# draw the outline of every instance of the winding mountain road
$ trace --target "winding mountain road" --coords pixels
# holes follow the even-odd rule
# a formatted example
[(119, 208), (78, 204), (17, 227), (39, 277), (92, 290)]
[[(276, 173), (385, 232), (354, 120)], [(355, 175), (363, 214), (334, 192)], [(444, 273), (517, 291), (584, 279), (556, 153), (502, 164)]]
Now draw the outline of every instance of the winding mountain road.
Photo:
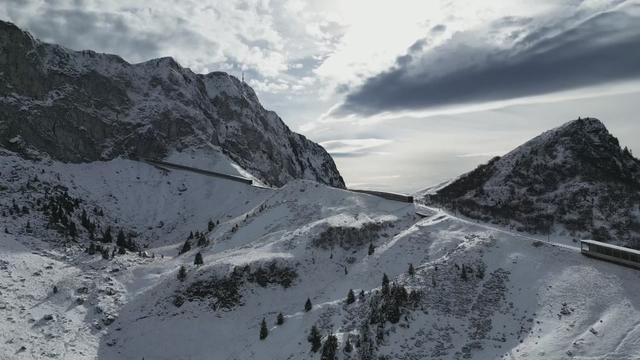
[[(518, 238), (524, 239), (528, 241), (537, 241), (552, 246), (572, 251), (579, 252), (582, 250), (577, 246), (573, 246), (561, 243), (543, 239), (528, 235), (526, 235), (501, 228), (497, 226), (475, 221), (454, 215), (443, 209), (416, 203), (416, 213), (420, 216), (431, 218), (437, 216), (445, 216), (454, 220), (473, 225), (490, 230), (506, 234)], [(430, 212), (435, 212), (435, 215), (429, 216), (425, 216), (420, 210), (421, 208)]]

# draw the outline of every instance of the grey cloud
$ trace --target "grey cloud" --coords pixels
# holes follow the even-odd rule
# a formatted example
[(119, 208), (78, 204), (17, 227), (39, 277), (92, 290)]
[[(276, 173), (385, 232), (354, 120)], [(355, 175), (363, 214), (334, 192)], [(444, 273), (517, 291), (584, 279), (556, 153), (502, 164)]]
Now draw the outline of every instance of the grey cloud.
[[(446, 105), (503, 100), (547, 93), (615, 81), (640, 77), (640, 6), (626, 6), (624, 10), (601, 13), (566, 30), (559, 32), (558, 27), (546, 26), (530, 32), (524, 37), (513, 31), (510, 35), (519, 39), (508, 49), (489, 46), (485, 43), (476, 44), (474, 34), (457, 34), (450, 42), (432, 50), (417, 54), (413, 48), (419, 46), (414, 44), (405, 56), (400, 57), (393, 68), (368, 79), (364, 84), (347, 95), (344, 103), (333, 112), (334, 117), (351, 114), (370, 115), (391, 111), (415, 110)], [(529, 19), (505, 18), (493, 25), (495, 27), (528, 24)]]
[(344, 158), (359, 157), (371, 155), (379, 152), (378, 149), (390, 143), (391, 141), (386, 139), (372, 138), (356, 138), (354, 139), (349, 139), (333, 140), (322, 142), (321, 144), (332, 156)]
[[(168, 56), (176, 54), (163, 54), (163, 43), (177, 42), (196, 45), (203, 44), (210, 48), (215, 48), (219, 45), (186, 28), (184, 19), (175, 18), (169, 23), (159, 24), (164, 30), (154, 32), (135, 30), (128, 25), (126, 18), (122, 13), (105, 12), (81, 9), (81, 7), (72, 9), (64, 9), (53, 6), (40, 6), (35, 14), (29, 13), (24, 4), (11, 4), (7, 12), (11, 20), (41, 40), (58, 44), (76, 50), (93, 49), (101, 52), (116, 53), (131, 62), (138, 62), (161, 56)], [(135, 8), (128, 11), (135, 12)]]
[(446, 26), (442, 24), (439, 24), (431, 28), (431, 30), (430, 30), (432, 34), (438, 34), (443, 32), (446, 30)]

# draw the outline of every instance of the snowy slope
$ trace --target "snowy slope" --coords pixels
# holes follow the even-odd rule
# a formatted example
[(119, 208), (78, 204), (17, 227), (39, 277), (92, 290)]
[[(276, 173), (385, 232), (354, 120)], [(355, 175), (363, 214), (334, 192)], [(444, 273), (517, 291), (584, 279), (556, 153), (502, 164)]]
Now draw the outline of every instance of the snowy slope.
[[(0, 233), (0, 358), (31, 359), (320, 359), (319, 353), (311, 354), (307, 336), (312, 325), (318, 326), (323, 337), (332, 332), (339, 339), (339, 359), (359, 359), (362, 345), (348, 354), (341, 352), (347, 337), (354, 346), (367, 330), (372, 353), (392, 359), (484, 359), (505, 358), (628, 359), (640, 356), (640, 290), (636, 285), (640, 272), (587, 258), (572, 248), (547, 245), (533, 236), (453, 217), (436, 209), (420, 209), (430, 217), (418, 218), (412, 205), (338, 189), (308, 181), (294, 181), (279, 189), (256, 188), (186, 172), (166, 172), (143, 163), (120, 159), (86, 164), (66, 164), (50, 161), (30, 162), (5, 151), (0, 161), (3, 220), (8, 233)], [(91, 241), (82, 227), (75, 241), (47, 225), (47, 217), (36, 206), (38, 197), (55, 193), (63, 183), (71, 197), (81, 200), (70, 219), (86, 208), (101, 230), (109, 225), (136, 233), (135, 242), (148, 245), (140, 255), (130, 251), (107, 260), (83, 251)], [(381, 279), (384, 274), (416, 296), (402, 307), (399, 322), (370, 322), (372, 308), (381, 300)], [(194, 238), (190, 252), (177, 255), (190, 231), (203, 231), (209, 244), (198, 245)], [(264, 341), (258, 338), (261, 318), (266, 318), (270, 334)], [(233, 162), (221, 156), (213, 166), (220, 170), (233, 168)], [(29, 213), (13, 212), (12, 200), (29, 208)], [(347, 290), (355, 289), (357, 301), (346, 306)], [(176, 278), (181, 264), (188, 270), (184, 283)], [(197, 252), (203, 255), (204, 265), (192, 265)], [(314, 303), (311, 312), (303, 311), (307, 297)], [(284, 314), (284, 324), (275, 326), (276, 314)], [(415, 276), (408, 275), (409, 262), (415, 266)], [(208, 232), (208, 220), (220, 221)], [(93, 217), (96, 205), (104, 215)]]
[[(347, 199), (346, 204), (336, 207), (331, 198), (332, 189), (318, 189), (312, 184), (295, 184), (284, 197), (291, 203), (286, 209), (269, 206), (283, 198), (276, 193), (259, 217), (240, 222), (240, 230), (230, 236), (222, 226), (211, 238), (215, 243), (203, 252), (205, 265), (198, 268), (191, 265), (193, 251), (171, 261), (173, 270), (183, 263), (190, 269), (185, 285), (175, 281), (175, 273), (168, 274), (122, 310), (117, 323), (123, 329), (103, 337), (100, 358), (207, 359), (236, 359), (311, 358), (306, 337), (311, 326), (316, 323), (324, 333), (337, 333), (342, 346), (347, 333), (356, 338), (369, 305), (366, 300), (344, 305), (348, 289), (364, 289), (368, 300), (372, 289), (378, 288), (383, 274), (424, 293), (418, 305), (399, 324), (386, 323), (384, 339), (376, 344), (376, 353), (394, 359), (432, 358), (437, 359), (475, 358), (557, 358), (626, 359), (640, 355), (637, 302), (640, 291), (634, 284), (640, 276), (637, 271), (585, 258), (576, 251), (547, 245), (504, 232), (491, 230), (438, 213), (420, 222), (406, 211), (412, 208), (369, 198)], [(172, 302), (176, 293), (195, 281), (229, 273), (233, 267), (273, 261), (293, 267), (298, 275), (290, 288), (244, 283), (242, 304), (232, 308), (212, 310), (208, 301), (188, 301), (178, 308)], [(313, 247), (314, 229), (332, 224), (358, 225), (381, 217), (381, 213), (394, 214), (383, 218), (397, 223), (397, 227), (375, 240), (376, 252), (368, 257), (366, 248), (323, 250)], [(307, 201), (289, 198), (302, 188), (311, 199), (330, 198), (326, 205), (322, 200), (315, 203), (316, 210), (306, 214)], [(269, 322), (270, 335), (262, 342), (258, 337), (259, 322), (264, 316)], [(471, 267), (474, 271), (465, 282), (455, 264)], [(315, 306), (308, 314), (303, 311), (303, 303), (308, 296)], [(278, 312), (284, 313), (285, 323), (279, 327), (274, 324)], [(417, 268), (414, 278), (407, 274), (408, 262)], [(474, 273), (483, 266), (485, 275), (481, 280)], [(158, 271), (156, 266), (145, 271)], [(288, 213), (292, 206), (296, 215)]]
[(640, 221), (638, 209), (640, 205), (640, 162), (610, 134), (602, 122), (592, 117), (572, 121), (542, 134), (520, 146), (502, 157), (498, 157), (445, 185), (434, 190), (421, 193), (423, 200), (441, 205), (470, 217), (498, 224), (507, 224), (521, 230), (545, 234), (551, 232), (576, 238), (591, 238), (633, 247), (640, 247)]

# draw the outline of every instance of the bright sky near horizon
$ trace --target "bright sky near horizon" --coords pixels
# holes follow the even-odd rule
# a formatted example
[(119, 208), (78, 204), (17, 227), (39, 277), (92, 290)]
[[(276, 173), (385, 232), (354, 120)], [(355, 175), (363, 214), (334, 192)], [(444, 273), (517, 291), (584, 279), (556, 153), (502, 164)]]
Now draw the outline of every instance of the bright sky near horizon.
[(275, 110), (291, 128), (324, 145), (333, 155), (348, 184), (355, 187), (412, 191), (452, 178), (550, 128), (580, 116), (598, 116), (623, 143), (640, 153), (640, 123), (637, 119), (640, 79), (640, 0), (492, 0), (471, 2), (452, 0), (348, 0), (186, 0), (178, 2), (155, 0), (136, 2), (121, 0), (8, 0), (0, 4), (0, 19), (12, 21), (45, 41), (58, 43), (73, 49), (87, 49), (118, 54), (132, 63), (163, 56), (172, 56), (184, 66), (201, 73), (222, 70), (239, 76), (244, 70), (248, 83), (255, 88), (265, 107)]

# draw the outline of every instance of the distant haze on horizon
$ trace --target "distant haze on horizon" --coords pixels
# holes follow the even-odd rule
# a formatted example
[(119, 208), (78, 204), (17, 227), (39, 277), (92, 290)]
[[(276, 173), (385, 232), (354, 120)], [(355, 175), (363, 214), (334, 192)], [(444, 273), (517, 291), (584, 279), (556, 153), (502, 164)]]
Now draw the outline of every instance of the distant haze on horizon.
[(640, 122), (637, 118), (640, 82), (640, 0), (494, 0), (470, 3), (456, 0), (377, 2), (362, 0), (245, 0), (185, 1), (173, 3), (157, 0), (134, 3), (122, 0), (11, 0), (0, 3), (0, 19), (11, 21), (41, 39), (78, 50), (87, 49), (116, 54), (133, 63), (169, 55), (196, 72), (226, 71), (239, 77), (243, 71), (248, 83), (256, 90), (264, 106), (277, 112), (292, 129), (323, 145), (332, 154), (349, 187), (412, 192), (458, 176), (497, 155), (501, 155), (542, 132), (582, 116), (598, 117), (624, 145), (640, 154)]

